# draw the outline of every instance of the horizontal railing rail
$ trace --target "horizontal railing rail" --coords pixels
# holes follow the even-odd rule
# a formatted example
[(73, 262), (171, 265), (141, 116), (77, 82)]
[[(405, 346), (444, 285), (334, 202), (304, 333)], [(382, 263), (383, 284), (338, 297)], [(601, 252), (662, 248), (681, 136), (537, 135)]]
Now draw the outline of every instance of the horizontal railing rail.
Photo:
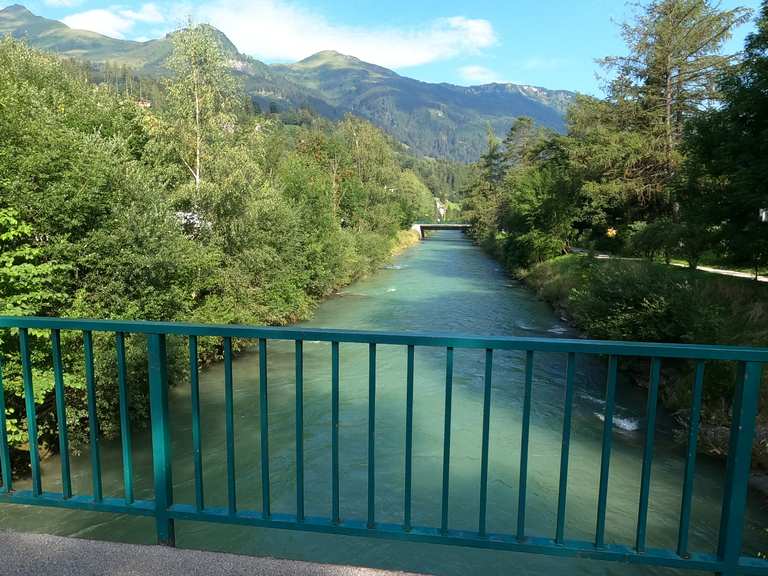
[[(175, 545), (175, 520), (187, 520), (381, 538), (614, 561), (729, 574), (768, 574), (768, 561), (742, 555), (742, 545), (752, 452), (764, 365), (768, 363), (768, 349), (740, 347), (512, 337), (478, 337), (447, 334), (385, 332), (192, 324), (185, 323), (17, 317), (0, 317), (0, 329), (17, 338), (25, 401), (31, 473), (31, 490), (13, 489), (2, 371), (0, 364), (0, 502), (109, 512), (154, 517), (159, 543)], [(677, 541), (666, 550), (646, 546), (656, 417), (663, 360), (692, 360), (695, 369)], [(738, 366), (716, 554), (693, 553), (688, 549), (705, 366), (708, 361), (732, 361)], [(634, 546), (606, 542), (606, 522), (619, 358), (636, 357), (650, 360), (639, 498)], [(570, 447), (577, 355), (607, 357), (607, 363), (594, 540), (571, 540), (565, 535)], [(535, 354), (562, 353), (568, 358), (564, 374), (562, 435), (555, 526), (551, 536), (531, 535), (526, 521), (527, 487)], [(521, 351), (525, 361), (519, 459), (516, 529), (510, 534), (488, 531), (488, 479), (494, 354), (498, 351)], [(449, 523), (452, 403), (454, 383), (454, 354), (456, 349), (484, 350), (483, 403), (476, 530), (453, 529)], [(414, 526), (412, 512), (415, 348), (442, 348), (446, 350), (440, 523), (434, 526)], [(405, 392), (403, 512), (402, 523), (383, 523), (376, 519), (376, 433), (377, 349), (379, 345), (401, 346), (405, 351)], [(349, 343), (368, 344), (367, 514), (362, 518), (341, 518), (340, 509), (339, 407), (340, 346)], [(304, 341), (329, 342), (331, 455), (329, 515), (321, 517), (305, 515), (304, 394)], [(272, 340), (294, 341), (295, 372), (295, 514), (275, 511), (270, 490), (268, 344)], [(261, 510), (240, 509), (236, 482), (233, 367), (233, 339), (255, 339), (259, 356), (259, 405)], [(223, 356), (226, 506), (210, 506), (204, 500), (198, 338), (218, 337)], [(168, 358), (165, 339), (170, 335), (187, 338), (194, 474), (194, 503), (174, 502), (168, 390)], [(94, 333), (114, 334), (123, 470), (124, 498), (103, 495), (96, 400), (97, 384), (94, 368)], [(73, 494), (70, 470), (61, 331), (82, 332), (92, 488), (90, 495)], [(150, 410), (154, 498), (135, 498), (126, 359), (126, 336), (145, 334)], [(30, 333), (49, 335), (61, 462), (61, 492), (46, 491), (42, 483), (34, 391)]]

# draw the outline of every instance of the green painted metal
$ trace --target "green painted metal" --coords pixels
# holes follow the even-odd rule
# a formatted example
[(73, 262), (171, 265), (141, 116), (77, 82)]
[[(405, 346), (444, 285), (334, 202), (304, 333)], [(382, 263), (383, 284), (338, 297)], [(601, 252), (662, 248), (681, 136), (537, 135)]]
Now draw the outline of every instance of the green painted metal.
[(91, 330), (86, 330), (83, 335), (84, 339), (85, 372), (86, 382), (90, 449), (92, 484), (92, 497), (97, 502), (103, 499), (102, 489), (101, 466), (99, 443), (100, 438), (97, 411), (96, 396), (96, 386), (94, 368), (93, 343), (93, 336)]
[(652, 460), (653, 454), (656, 416), (661, 367), (661, 361), (657, 358), (652, 358), (650, 380), (647, 398), (646, 419), (646, 429), (641, 476), (641, 484), (636, 539), (636, 550), (642, 554), (646, 548), (646, 535)]
[(405, 460), (404, 466), (405, 470), (404, 491), (404, 530), (409, 531), (411, 527), (412, 499), (413, 430), (414, 377), (414, 362), (415, 350), (414, 346), (410, 345), (407, 348), (406, 393), (406, 427)]
[[(168, 407), (168, 387), (166, 337), (164, 334), (148, 334), (148, 377), (149, 383), (153, 468), (155, 497), (154, 504), (154, 513), (158, 543), (175, 547), (175, 520), (168, 512), (173, 504), (173, 489), (170, 429)], [(128, 514), (135, 507), (126, 503), (124, 509)]]
[(615, 405), (615, 393), (617, 378), (617, 356), (610, 355), (608, 363), (608, 376), (606, 388), (604, 419), (602, 439), (601, 467), (599, 485), (597, 519), (595, 542), (595, 546), (599, 548), (604, 546), (606, 519), (609, 470), (613, 424), (613, 417)]
[[(22, 362), (22, 375), (24, 390), (26, 415), (27, 419), (29, 443), (30, 461), (32, 476), (32, 494), (39, 497), (42, 493), (41, 477), (37, 429), (36, 406), (34, 395), (31, 359), (30, 354), (28, 329), (22, 328), (19, 332), (20, 351)], [(90, 413), (90, 403), (89, 405), (89, 415)]]
[(443, 471), (442, 484), (441, 515), (441, 525), (440, 532), (447, 535), (448, 529), (448, 521), (450, 466), (451, 430), (452, 397), (453, 379), (454, 347), (447, 347), (446, 359), (445, 394), (444, 425)]
[(120, 424), (125, 501), (130, 504), (134, 499), (131, 430), (130, 424), (125, 351), (124, 333), (118, 332), (116, 336), (117, 369), (118, 377)]
[(160, 333), (168, 335), (203, 336), (294, 341), (298, 339), (315, 341), (388, 345), (409, 345), (445, 348), (449, 347), (473, 349), (516, 350), (542, 352), (572, 352), (584, 354), (692, 359), (768, 362), (768, 349), (764, 348), (706, 345), (692, 345), (549, 338), (507, 337), (480, 337), (440, 333), (359, 331), (332, 329), (309, 329), (298, 327), (260, 327), (237, 325), (216, 325), (169, 322), (99, 320), (85, 320), (35, 317), (0, 317), (0, 328), (31, 328), (73, 330), (86, 330), (143, 334)]
[(259, 339), (259, 375), (260, 417), (261, 471), (262, 487), (262, 513), (266, 519), (269, 517), (271, 512), (270, 503), (270, 481), (269, 460), (268, 419), (268, 378), (267, 341), (264, 339)]
[(195, 497), (195, 507), (198, 512), (202, 511), (205, 507), (203, 473), (201, 424), (200, 411), (199, 380), (198, 353), (197, 336), (190, 336), (188, 341), (191, 402), (193, 455), (194, 465)]
[(230, 337), (223, 338), (224, 364), (225, 417), (226, 455), (227, 485), (228, 507), (228, 511), (230, 515), (234, 515), (237, 510), (236, 498), (235, 459), (234, 402), (232, 363), (232, 342)]
[(298, 522), (303, 522), (304, 516), (304, 459), (303, 450), (304, 444), (303, 415), (303, 341), (297, 340), (295, 343), (295, 388), (296, 432), (295, 430), (296, 440), (296, 513)]
[(70, 498), (72, 495), (70, 461), (66, 415), (66, 407), (65, 392), (60, 337), (60, 331), (54, 328), (51, 332), (52, 357), (54, 373), (55, 396), (61, 467), (62, 493), (64, 498)]
[(493, 349), (487, 349), (485, 356), (485, 369), (483, 403), (483, 412), (481, 458), (480, 497), (478, 528), (479, 536), (485, 536), (486, 532), (487, 510), (487, 501), (489, 448), (490, 426), (490, 414), (492, 382), (493, 360)]
[(369, 343), (369, 393), (368, 404), (369, 408), (368, 421), (368, 511), (367, 526), (370, 530), (375, 527), (375, 437), (376, 397), (376, 343)]
[(740, 364), (732, 415), (731, 430), (725, 482), (725, 487), (719, 535), (718, 556), (725, 566), (721, 573), (726, 576), (739, 573), (738, 565), (741, 552), (744, 514), (746, 508), (748, 484), (750, 471), (752, 448), (761, 388), (763, 367), (760, 363), (748, 362)]
[(331, 397), (332, 421), (331, 429), (332, 441), (332, 494), (331, 513), (332, 521), (336, 524), (340, 523), (340, 519), (339, 496), (340, 498), (339, 483), (339, 342), (332, 342), (332, 381), (331, 386), (332, 390)]
[(2, 487), (0, 492), (5, 493), (9, 493), (13, 490), (12, 475), (12, 470), (8, 440), (7, 435), (6, 409), (5, 402), (5, 389), (3, 381), (3, 371), (2, 362), (0, 358), (0, 470), (2, 473)]
[(525, 537), (525, 522), (528, 467), (529, 440), (532, 397), (533, 375), (533, 351), (528, 351), (526, 355), (524, 389), (524, 398), (521, 437), (518, 500), (517, 529), (517, 538), (521, 540)]
[[(75, 330), (84, 332), (86, 379), (93, 438), (94, 495), (72, 495), (65, 482), (61, 494), (42, 491), (37, 460), (31, 491), (13, 491), (9, 476), (10, 464), (3, 399), (0, 393), (0, 462), (3, 478), (0, 502), (154, 517), (159, 543), (175, 545), (175, 520), (184, 520), (232, 524), (551, 555), (566, 558), (575, 557), (730, 574), (768, 574), (768, 561), (740, 555), (752, 442), (763, 367), (768, 361), (768, 349), (523, 338), (478, 338), (440, 334), (387, 333), (159, 323), (0, 317), (0, 327), (18, 329), (25, 396), (32, 402), (29, 445), (36, 445), (35, 417), (28, 329), (50, 329), (58, 415), (64, 412), (64, 373), (61, 365), (60, 330)], [(489, 533), (486, 524), (491, 395), (494, 351), (519, 350), (526, 354), (523, 418), (523, 437), (530, 423), (534, 352), (566, 353), (562, 443), (555, 538), (545, 538), (525, 533), (525, 498), (527, 470), (527, 439), (522, 437), (518, 524), (516, 534)], [(122, 427), (129, 415), (125, 382), (124, 338), (129, 334), (147, 334), (153, 459), (154, 497), (150, 500), (134, 499), (127, 475), (125, 499), (100, 496), (97, 422), (95, 417), (92, 331), (112, 333), (116, 339)], [(696, 373), (692, 397), (691, 426), (684, 479), (679, 535), (676, 550), (645, 547), (655, 419), (661, 364), (663, 358), (695, 359)], [(717, 554), (689, 553), (687, 549), (705, 360), (737, 361), (739, 365), (719, 541)], [(651, 370), (636, 541), (634, 547), (610, 544), (605, 539), (612, 429), (619, 357), (650, 358)], [(590, 542), (564, 538), (570, 438), (577, 354), (608, 355), (608, 365), (595, 541)], [(478, 531), (450, 530), (448, 520), (454, 348), (485, 349), (485, 367)], [(439, 526), (415, 526), (412, 522), (414, 354), (417, 346), (446, 348), (446, 377), (441, 521)], [(404, 523), (375, 522), (375, 452), (376, 348), (379, 343), (407, 346)], [(369, 344), (368, 514), (366, 519), (339, 518), (339, 351), (341, 342)], [(332, 507), (329, 518), (304, 515), (303, 378), (303, 339), (331, 342)], [(269, 509), (267, 369), (266, 355), (268, 339), (295, 340), (296, 384), (296, 515)], [(235, 441), (232, 338), (254, 338), (259, 341), (263, 479), (262, 510), (237, 510), (233, 445)], [(201, 440), (197, 337), (216, 336), (223, 338), (228, 501), (225, 507), (204, 507), (203, 497)], [(166, 335), (189, 336), (190, 381), (192, 388), (192, 431), (195, 454), (195, 503), (174, 504), (167, 377)], [(0, 366), (0, 392), (3, 384)]]
[(688, 443), (686, 458), (683, 493), (681, 507), (677, 554), (683, 558), (688, 558), (688, 542), (691, 513), (695, 467), (703, 390), (704, 378), (704, 361), (697, 361), (692, 395), (692, 404), (690, 416)]
[(576, 364), (576, 358), (574, 353), (569, 353), (567, 358), (562, 437), (560, 470), (555, 541), (559, 544), (564, 544), (565, 519), (567, 495), (567, 484), (569, 461), (571, 426), (573, 404), (574, 384)]

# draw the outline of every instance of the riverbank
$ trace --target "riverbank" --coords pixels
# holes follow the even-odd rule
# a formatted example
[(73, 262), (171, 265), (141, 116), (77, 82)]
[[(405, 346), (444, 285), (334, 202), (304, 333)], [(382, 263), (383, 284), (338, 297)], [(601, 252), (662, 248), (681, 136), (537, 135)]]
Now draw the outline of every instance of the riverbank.
[[(429, 331), (494, 336), (508, 335), (541, 338), (574, 335), (545, 302), (520, 283), (511, 281), (500, 265), (458, 232), (438, 231), (378, 270), (320, 303), (303, 329), (381, 330), (395, 332)], [(543, 556), (517, 557), (505, 552), (422, 545), (279, 530), (179, 522), (176, 527), (179, 547), (458, 576), (474, 572), (489, 576), (506, 576), (511, 564), (524, 562), (526, 574), (544, 576), (562, 571), (562, 560)], [(494, 354), (488, 461), (488, 524), (498, 534), (516, 533), (526, 354)], [(535, 390), (531, 400), (526, 529), (528, 535), (554, 534), (556, 519), (552, 503), (558, 492), (566, 355), (544, 354), (535, 356)], [(414, 353), (413, 438), (414, 515), (424, 527), (441, 525), (446, 352), (441, 348), (416, 346)], [(450, 528), (475, 530), (482, 455), (484, 351), (455, 350), (450, 457)], [(599, 358), (580, 358), (574, 384), (567, 509), (567, 539), (593, 538), (599, 478), (602, 423), (599, 416), (606, 367)], [(368, 502), (369, 347), (342, 343), (339, 352), (339, 466), (341, 514), (351, 521), (367, 518)], [(407, 359), (404, 347), (382, 346), (377, 349), (375, 440), (376, 467), (375, 516), (382, 523), (402, 521)], [(308, 514), (326, 517), (331, 496), (332, 413), (332, 351), (329, 343), (305, 341), (303, 349), (304, 480)], [(622, 428), (617, 427), (611, 451), (611, 484), (606, 515), (606, 540), (631, 546), (636, 536), (636, 508), (642, 459), (644, 393), (622, 378), (617, 386), (616, 409)], [(268, 341), (270, 496), (274, 513), (292, 513), (296, 503), (295, 352), (290, 342)], [(245, 513), (260, 509), (262, 490), (260, 468), (260, 361), (258, 352), (240, 354), (232, 363), (237, 509)], [(11, 529), (143, 543), (154, 539), (143, 518), (122, 515), (99, 517), (71, 510), (41, 512), (39, 508), (0, 507), (0, 525)], [(199, 406), (206, 506), (227, 506), (226, 490), (219, 490), (227, 475), (225, 408), (225, 370), (220, 363), (199, 372)], [(652, 498), (648, 516), (654, 547), (674, 548), (677, 536), (685, 451), (670, 440), (666, 427), (655, 444)], [(170, 424), (174, 464), (174, 502), (195, 502), (194, 443), (190, 429), (192, 402), (190, 386), (182, 382), (169, 390)], [(692, 550), (710, 550), (717, 540), (722, 490), (722, 463), (703, 457), (697, 461), (695, 503), (690, 532)], [(134, 428), (132, 441), (137, 498), (152, 498), (152, 431)], [(118, 439), (99, 443), (104, 495), (123, 496), (122, 445)], [(768, 513), (757, 494), (751, 494), (744, 534), (744, 555), (764, 549)], [(618, 563), (605, 568), (591, 561), (571, 559), (568, 572), (581, 575), (650, 576), (664, 571)], [(92, 483), (90, 454), (87, 449), (71, 458), (73, 493), (90, 495)], [(41, 464), (44, 491), (60, 492), (60, 458), (54, 457)], [(17, 480), (18, 490), (30, 489), (29, 478)]]
[(412, 229), (399, 230), (395, 238), (393, 246), (390, 252), (390, 259), (395, 257), (406, 251), (408, 249), (418, 244), (421, 240), (419, 233)]
[[(519, 275), (541, 298), (560, 311), (577, 328), (590, 337), (602, 339), (736, 345), (768, 347), (768, 286), (749, 280), (671, 267), (646, 261), (597, 259), (584, 255), (568, 255), (539, 264)], [(700, 451), (720, 458), (727, 453), (729, 418), (728, 398), (732, 397), (736, 375), (734, 366), (724, 363), (707, 363), (700, 443)], [(686, 427), (692, 379), (692, 364), (680, 363), (666, 369), (660, 396), (665, 406), (674, 413), (682, 436)], [(764, 383), (753, 455), (753, 466), (768, 471), (768, 377)], [(637, 384), (645, 384), (641, 376)]]

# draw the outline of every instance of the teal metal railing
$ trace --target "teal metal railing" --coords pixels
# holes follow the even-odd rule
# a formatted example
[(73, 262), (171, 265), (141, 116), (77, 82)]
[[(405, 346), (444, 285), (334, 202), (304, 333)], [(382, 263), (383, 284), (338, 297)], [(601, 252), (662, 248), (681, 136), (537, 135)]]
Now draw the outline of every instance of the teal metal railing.
[[(469, 337), (443, 334), (399, 333), (208, 325), (156, 322), (0, 317), (0, 328), (17, 332), (27, 413), (32, 481), (30, 490), (13, 490), (0, 365), (0, 462), (3, 480), (0, 502), (110, 512), (154, 517), (159, 543), (175, 544), (174, 521), (185, 520), (255, 526), (575, 557), (732, 574), (768, 574), (768, 561), (742, 555), (742, 543), (752, 449), (763, 369), (768, 360), (768, 349), (510, 337)], [(696, 363), (677, 545), (666, 550), (646, 547), (646, 535), (657, 404), (662, 360), (683, 359)], [(728, 361), (738, 364), (717, 554), (689, 553), (688, 544), (705, 362)], [(619, 357), (649, 358), (651, 367), (646, 412), (648, 424), (644, 441), (639, 505), (634, 547), (605, 543), (612, 430)], [(526, 526), (528, 451), (533, 385), (533, 360), (536, 353), (562, 353), (566, 355), (563, 429), (556, 525), (553, 537), (529, 535)], [(608, 356), (595, 537), (591, 542), (565, 538), (565, 522), (576, 355)], [(489, 533), (486, 526), (492, 372), (494, 351), (522, 351), (526, 356), (520, 454), (517, 527), (514, 534)], [(454, 349), (460, 348), (485, 350), (485, 365), (478, 518), (476, 531), (451, 529), (448, 519)], [(416, 347), (446, 348), (441, 522), (439, 526), (413, 526), (412, 519), (414, 355)], [(378, 345), (404, 346), (406, 353), (406, 391), (404, 503), (402, 524), (377, 523), (375, 473), (376, 374)], [(339, 508), (339, 345), (349, 343), (368, 344), (369, 369), (367, 518), (341, 518)], [(331, 342), (331, 429), (332, 447), (330, 516), (310, 517), (304, 513), (303, 341)], [(296, 430), (296, 514), (272, 512), (270, 492), (267, 359), (269, 339), (295, 342)], [(255, 339), (259, 346), (262, 510), (239, 510), (236, 489), (233, 379), (232, 372), (232, 338)], [(222, 339), (224, 373), (227, 507), (208, 507), (204, 501), (198, 366), (198, 340), (202, 336)], [(123, 461), (124, 499), (107, 497), (102, 494), (93, 343), (94, 331), (115, 334)], [(188, 338), (194, 469), (194, 504), (175, 503), (171, 467), (166, 338), (169, 334)], [(83, 333), (93, 492), (89, 495), (72, 495), (60, 335), (62, 330)], [(134, 499), (125, 350), (125, 336), (146, 335), (154, 484), (154, 500)], [(34, 387), (28, 331), (50, 331), (61, 460), (62, 493), (53, 493), (43, 490), (35, 416)]]

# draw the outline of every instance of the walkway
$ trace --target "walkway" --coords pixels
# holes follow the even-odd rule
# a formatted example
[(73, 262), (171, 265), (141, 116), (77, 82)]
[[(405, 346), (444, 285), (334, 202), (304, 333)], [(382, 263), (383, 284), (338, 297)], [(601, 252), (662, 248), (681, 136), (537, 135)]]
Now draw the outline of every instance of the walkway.
[(35, 534), (23, 534), (0, 531), (0, 549), (2, 553), (2, 576), (165, 576), (397, 576), (408, 576), (404, 573), (375, 570), (371, 569), (234, 555), (155, 546), (150, 546), (94, 541)]
[[(729, 276), (755, 280), (762, 282), (768, 282), (768, 276), (762, 275), (756, 276), (752, 273), (745, 272), (699, 265), (696, 270), (712, 273)], [(597, 254), (596, 258), (601, 259), (628, 260), (641, 261), (646, 259), (635, 257), (624, 257), (601, 253)], [(673, 262), (669, 265), (686, 268), (689, 266), (685, 263), (679, 262)], [(588, 251), (581, 249), (572, 249), (571, 253), (586, 254)]]

